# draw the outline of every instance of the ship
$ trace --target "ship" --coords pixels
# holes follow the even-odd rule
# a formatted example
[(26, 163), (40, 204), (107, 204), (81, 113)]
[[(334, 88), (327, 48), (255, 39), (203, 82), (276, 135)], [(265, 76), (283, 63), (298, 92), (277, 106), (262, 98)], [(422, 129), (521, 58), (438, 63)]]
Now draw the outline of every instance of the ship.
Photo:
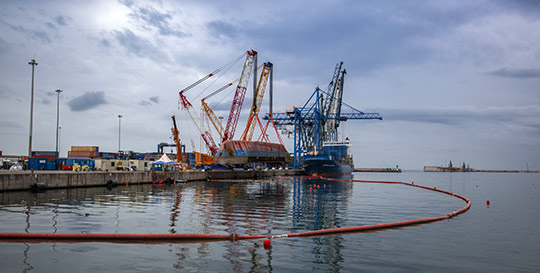
[[(352, 156), (349, 151), (349, 139), (340, 137), (338, 130), (340, 123), (350, 120), (383, 120), (379, 113), (366, 113), (359, 110), (342, 101), (344, 81), (346, 71), (342, 66), (344, 62), (339, 62), (336, 66), (331, 80), (326, 90), (317, 87), (306, 103), (301, 107), (287, 107), (285, 113), (277, 113), (267, 114), (264, 119), (271, 119), (284, 131), (290, 135), (294, 135), (294, 167), (303, 167), (307, 175), (330, 176), (342, 176), (351, 175), (354, 169)], [(293, 126), (292, 130), (287, 128)], [(347, 107), (342, 110), (342, 106)]]
[(310, 154), (303, 156), (302, 165), (307, 175), (314, 176), (321, 176), (330, 177), (351, 175), (354, 169), (353, 158), (349, 153), (350, 144), (348, 140), (344, 142), (334, 142), (324, 143), (322, 149), (316, 154)]

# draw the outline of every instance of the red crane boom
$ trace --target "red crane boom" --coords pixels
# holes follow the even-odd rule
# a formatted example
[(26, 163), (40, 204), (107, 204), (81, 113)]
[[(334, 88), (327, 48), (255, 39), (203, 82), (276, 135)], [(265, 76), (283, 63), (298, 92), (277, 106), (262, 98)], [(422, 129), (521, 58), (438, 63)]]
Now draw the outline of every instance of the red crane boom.
[(257, 53), (255, 50), (249, 50), (245, 61), (239, 83), (237, 87), (231, 108), (222, 142), (233, 138), (235, 133), (243, 102), (246, 94), (248, 82), (252, 71), (252, 67), (254, 59)]

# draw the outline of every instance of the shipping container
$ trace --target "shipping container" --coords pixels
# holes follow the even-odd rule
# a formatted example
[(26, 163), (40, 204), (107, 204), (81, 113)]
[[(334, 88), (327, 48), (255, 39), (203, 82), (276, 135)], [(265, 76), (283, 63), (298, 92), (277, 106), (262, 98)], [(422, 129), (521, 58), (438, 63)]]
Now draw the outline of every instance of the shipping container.
[(98, 153), (97, 152), (89, 151), (68, 151), (68, 157), (97, 157)]
[(71, 151), (84, 152), (92, 152), (99, 153), (99, 147), (97, 146), (71, 146)]
[(99, 155), (100, 158), (105, 159), (118, 159), (119, 157), (119, 153), (105, 152), (100, 152)]
[(74, 171), (76, 166), (80, 166), (80, 168), (84, 169), (88, 168), (89, 170), (93, 170), (94, 168), (94, 160), (89, 158), (68, 158), (66, 161), (66, 165), (70, 165), (73, 166)]
[(28, 163), (28, 168), (31, 170), (56, 170), (57, 168), (56, 162), (55, 160), (51, 160), (44, 158), (29, 158)]
[(58, 153), (55, 151), (32, 151), (32, 157), (58, 157)]

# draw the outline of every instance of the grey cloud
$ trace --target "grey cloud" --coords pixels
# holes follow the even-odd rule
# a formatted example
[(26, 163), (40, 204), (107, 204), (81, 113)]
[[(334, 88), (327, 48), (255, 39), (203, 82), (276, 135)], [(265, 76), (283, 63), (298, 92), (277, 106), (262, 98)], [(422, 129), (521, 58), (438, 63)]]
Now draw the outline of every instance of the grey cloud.
[(159, 104), (159, 97), (157, 96), (153, 96), (155, 97), (150, 97), (149, 100), (155, 103)]
[(48, 33), (42, 30), (38, 29), (36, 30), (32, 29), (28, 29), (20, 25), (16, 26), (12, 25), (9, 25), (10, 28), (15, 31), (22, 33), (29, 38), (34, 40), (38, 40), (42, 42), (49, 43), (52, 41), (49, 37)]
[(107, 103), (104, 92), (98, 91), (89, 91), (78, 97), (72, 99), (67, 103), (72, 111), (83, 111), (91, 109), (103, 104)]
[(110, 41), (104, 38), (105, 39), (101, 39), (99, 42), (100, 44), (106, 47), (111, 47), (111, 45)]
[(119, 0), (120, 3), (128, 7), (129, 7), (133, 6), (134, 2), (133, 0)]
[(132, 17), (143, 22), (145, 26), (147, 25), (156, 28), (161, 35), (168, 36), (170, 35), (178, 37), (183, 37), (188, 36), (182, 32), (175, 29), (169, 25), (169, 20), (173, 18), (170, 14), (162, 13), (152, 7), (145, 7), (143, 8), (134, 9), (134, 10), (130, 17)]
[(151, 102), (144, 100), (143, 100), (138, 103), (138, 104), (142, 106), (147, 106), (151, 105)]
[(45, 23), (46, 26), (51, 29), (56, 29), (56, 26), (52, 23), (50, 22)]
[(0, 121), (0, 128), (9, 128), (13, 129), (22, 128), (21, 124), (10, 121)]
[(229, 23), (222, 21), (212, 21), (207, 24), (207, 26), (213, 35), (217, 36), (221, 36), (234, 37), (237, 35), (238, 29), (233, 25)]
[(57, 24), (62, 26), (66, 26), (67, 24), (67, 18), (68, 18), (70, 17), (60, 16), (56, 16), (58, 17), (54, 17), (56, 18), (54, 19)]
[(40, 103), (47, 105), (50, 105), (52, 102), (52, 100), (48, 98), (43, 98), (39, 99)]
[(158, 62), (167, 60), (165, 54), (156, 47), (149, 41), (136, 35), (129, 29), (125, 29), (123, 32), (117, 31), (114, 32), (117, 40), (122, 46), (130, 52), (140, 57), (149, 58), (153, 60)]
[(453, 126), (460, 125), (471, 122), (477, 122), (488, 123), (492, 122), (509, 123), (532, 128), (540, 132), (540, 120), (536, 117), (540, 116), (540, 106), (536, 105), (530, 106), (505, 106), (478, 108), (470, 106), (466, 107), (423, 108), (413, 109), (375, 109), (375, 112), (380, 112), (386, 121), (403, 121), (414, 122), (435, 123)]
[(489, 75), (500, 77), (515, 78), (540, 78), (540, 69), (514, 69), (503, 68), (490, 72), (486, 73)]

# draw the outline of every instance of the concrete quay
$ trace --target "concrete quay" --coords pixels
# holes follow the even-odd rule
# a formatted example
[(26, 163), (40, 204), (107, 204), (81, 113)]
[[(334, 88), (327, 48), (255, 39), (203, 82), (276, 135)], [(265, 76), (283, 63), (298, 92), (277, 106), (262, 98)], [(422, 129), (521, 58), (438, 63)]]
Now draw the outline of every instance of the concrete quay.
[(397, 168), (354, 168), (354, 172), (394, 172), (401, 173), (402, 171), (401, 169)]
[(192, 170), (188, 170), (184, 172), (176, 171), (155, 172), (151, 171), (139, 171), (135, 172), (117, 171), (98, 171), (84, 172), (62, 171), (0, 171), (0, 191), (32, 190), (38, 182), (47, 189), (62, 188), (107, 186), (109, 181), (113, 181), (119, 185), (151, 183), (160, 179), (164, 181), (168, 178), (186, 182), (193, 181), (209, 180), (246, 179), (259, 179), (277, 176), (291, 176), (304, 174), (303, 169), (284, 169), (282, 170), (214, 170), (210, 171)]

